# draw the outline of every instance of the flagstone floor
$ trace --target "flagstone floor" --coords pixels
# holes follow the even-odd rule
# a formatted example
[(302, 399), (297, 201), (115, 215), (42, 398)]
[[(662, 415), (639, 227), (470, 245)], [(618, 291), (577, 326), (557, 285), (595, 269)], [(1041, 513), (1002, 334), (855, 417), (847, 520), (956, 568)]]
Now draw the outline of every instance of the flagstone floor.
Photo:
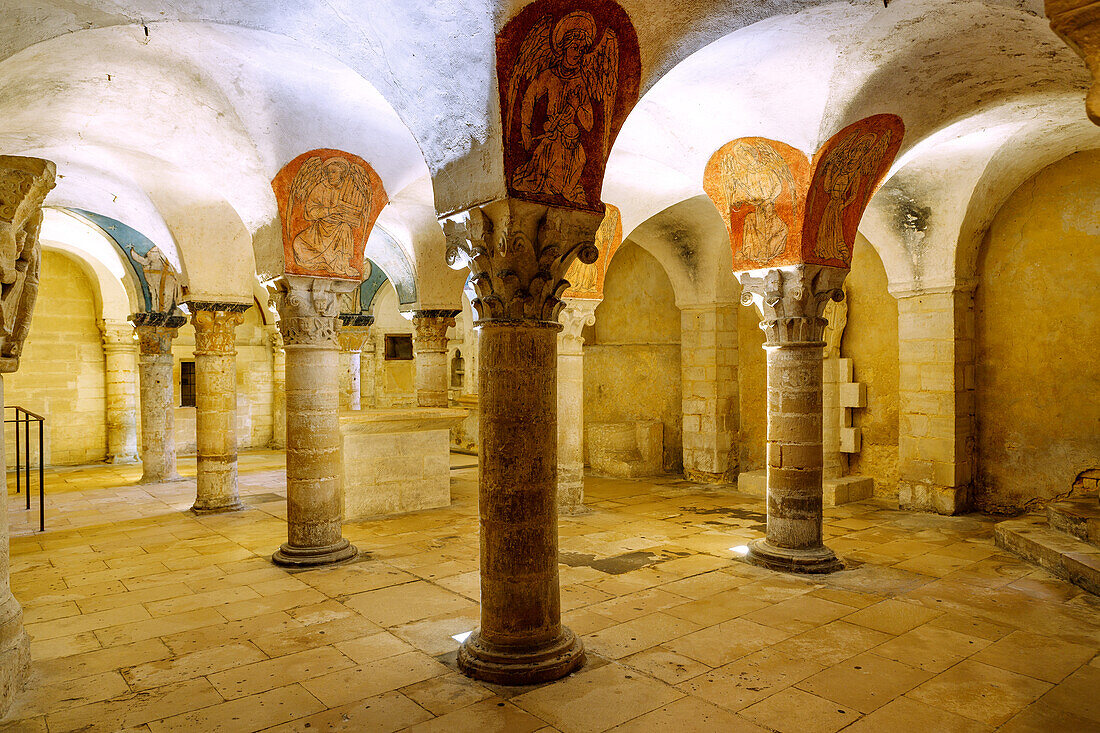
[(476, 458), (453, 457), (452, 507), (345, 525), (345, 535), (363, 551), (359, 561), (339, 567), (288, 573), (267, 560), (285, 536), (285, 487), (281, 452), (241, 454), (241, 489), (248, 511), (198, 518), (186, 512), (194, 497), (194, 481), (136, 487), (137, 466), (100, 466), (48, 471), (47, 533), (37, 534), (37, 506), (25, 513), (21, 497), (10, 497), (12, 587), (24, 607), (33, 661), (29, 679), (0, 730), (39, 731), (509, 731), (775, 731), (805, 733), (905, 731), (1098, 731), (1100, 723), (1100, 599), (1021, 562), (992, 545), (992, 521), (978, 516), (949, 518), (896, 511), (877, 501), (826, 510), (827, 540), (850, 568), (827, 577), (794, 577), (754, 568), (739, 561), (738, 549), (764, 530), (761, 500), (676, 479), (585, 481), (590, 512), (560, 519), (563, 620), (585, 641), (590, 662), (565, 680), (533, 688), (507, 688), (473, 682), (454, 671), (455, 639), (476, 626), (478, 611)]

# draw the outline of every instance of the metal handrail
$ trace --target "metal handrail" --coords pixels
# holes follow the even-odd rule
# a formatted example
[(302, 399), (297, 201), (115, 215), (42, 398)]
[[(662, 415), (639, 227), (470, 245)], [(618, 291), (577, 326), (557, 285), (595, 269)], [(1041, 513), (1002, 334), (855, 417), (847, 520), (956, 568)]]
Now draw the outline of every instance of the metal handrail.
[[(44, 531), (44, 417), (19, 406), (5, 405), (5, 410), (10, 409), (15, 410), (15, 419), (8, 419), (5, 415), (4, 424), (15, 423), (17, 494), (22, 492), (22, 472), (25, 471), (26, 499), (26, 509), (31, 510), (31, 499), (30, 424), (33, 420), (38, 423), (38, 477), (39, 499), (40, 531)], [(23, 441), (20, 440), (20, 424), (23, 424)]]

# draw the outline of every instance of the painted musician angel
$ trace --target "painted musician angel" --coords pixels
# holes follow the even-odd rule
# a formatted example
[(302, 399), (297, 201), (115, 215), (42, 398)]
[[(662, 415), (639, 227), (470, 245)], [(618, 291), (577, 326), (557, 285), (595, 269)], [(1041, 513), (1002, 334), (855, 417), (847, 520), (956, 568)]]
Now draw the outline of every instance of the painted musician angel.
[[(561, 197), (580, 206), (592, 206), (580, 183), (587, 159), (581, 135), (592, 130), (596, 119), (594, 104), (600, 106), (602, 154), (608, 153), (618, 78), (619, 53), (617, 35), (608, 27), (597, 43), (597, 25), (591, 14), (575, 10), (553, 23), (550, 14), (539, 19), (522, 43), (509, 85), (506, 112), (507, 138), (514, 137), (514, 105), (521, 86), (526, 83), (520, 107), (520, 130), (522, 146), (531, 156), (514, 171), (512, 186), (517, 192)], [(545, 97), (545, 118), (539, 131), (534, 129), (536, 104)]]
[(353, 262), (355, 243), (355, 231), (362, 226), (372, 203), (372, 192), (368, 172), (360, 165), (338, 157), (324, 160), (316, 155), (306, 161), (296, 175), (292, 185), (286, 227), (290, 226), (295, 205), (302, 204), (302, 217), (311, 223), (292, 239), (292, 250), (296, 264), (303, 269), (359, 279), (360, 272)]

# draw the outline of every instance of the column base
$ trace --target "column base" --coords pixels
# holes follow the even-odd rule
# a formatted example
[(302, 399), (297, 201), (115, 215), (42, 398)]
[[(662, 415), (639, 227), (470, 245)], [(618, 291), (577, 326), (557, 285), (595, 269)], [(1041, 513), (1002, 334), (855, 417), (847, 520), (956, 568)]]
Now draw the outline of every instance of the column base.
[(16, 693), (22, 689), (27, 679), (30, 665), (29, 639), (20, 622), (14, 639), (10, 643), (7, 648), (0, 652), (0, 717), (7, 712)]
[(557, 639), (548, 644), (534, 648), (517, 648), (501, 647), (482, 640), (479, 631), (474, 631), (459, 649), (457, 660), (458, 667), (463, 673), (472, 678), (502, 685), (530, 685), (557, 680), (578, 669), (585, 662), (585, 654), (582, 642), (567, 628), (563, 626)]
[(241, 511), (247, 508), (239, 499), (234, 503), (229, 505), (210, 507), (200, 507), (196, 504), (191, 507), (190, 511), (197, 515), (203, 515), (224, 513)]
[(187, 480), (187, 477), (177, 474), (167, 477), (147, 477), (143, 475), (137, 482), (137, 485), (180, 482)]
[(357, 557), (359, 553), (358, 549), (345, 538), (341, 538), (340, 542), (329, 546), (310, 548), (303, 548), (293, 547), (285, 543), (273, 554), (271, 559), (274, 564), (286, 567), (312, 567), (346, 562)]
[(818, 574), (835, 572), (843, 569), (843, 564), (830, 548), (823, 546), (811, 549), (793, 549), (777, 547), (768, 543), (766, 539), (759, 539), (750, 543), (746, 559), (750, 564), (776, 571), (783, 572)]

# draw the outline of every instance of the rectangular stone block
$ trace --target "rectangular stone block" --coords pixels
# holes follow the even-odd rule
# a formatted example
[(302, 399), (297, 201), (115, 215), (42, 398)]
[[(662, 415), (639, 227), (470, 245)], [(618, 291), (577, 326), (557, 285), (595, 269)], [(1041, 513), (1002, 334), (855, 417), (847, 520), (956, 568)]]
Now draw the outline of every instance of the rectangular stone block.
[(866, 407), (867, 401), (867, 396), (866, 385), (859, 383), (842, 383), (838, 385), (838, 390), (839, 406), (847, 408), (861, 408)]

